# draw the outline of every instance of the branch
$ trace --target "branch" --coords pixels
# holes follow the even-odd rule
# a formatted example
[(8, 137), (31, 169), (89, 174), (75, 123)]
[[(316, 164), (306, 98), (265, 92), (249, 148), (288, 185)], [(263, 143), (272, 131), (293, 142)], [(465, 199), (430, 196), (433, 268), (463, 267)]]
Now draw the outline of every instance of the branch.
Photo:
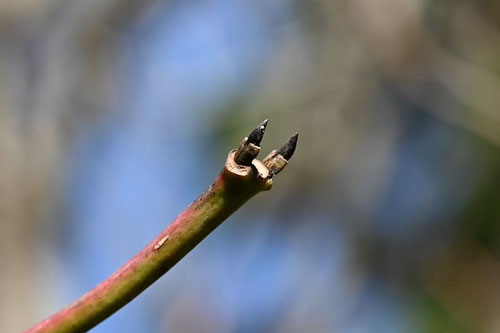
[(242, 141), (239, 148), (230, 152), (223, 169), (210, 187), (201, 195), (164, 230), (150, 243), (134, 257), (112, 275), (67, 307), (24, 332), (85, 332), (100, 323), (133, 299), (169, 270), (220, 224), (257, 193), (271, 189), (273, 182), (271, 178), (283, 169), (292, 155), (297, 141), (297, 134), (288, 140), (280, 149), (272, 151), (262, 162), (255, 159), (260, 150), (260, 145), (267, 123), (267, 119)]

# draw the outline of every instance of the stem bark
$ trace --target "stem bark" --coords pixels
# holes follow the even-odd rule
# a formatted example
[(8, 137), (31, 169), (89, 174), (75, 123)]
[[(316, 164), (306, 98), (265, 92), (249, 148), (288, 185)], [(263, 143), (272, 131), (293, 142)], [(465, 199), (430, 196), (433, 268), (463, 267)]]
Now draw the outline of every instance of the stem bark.
[(268, 169), (258, 160), (254, 160), (251, 166), (244, 166), (236, 164), (234, 158), (236, 151), (232, 151), (229, 155), (223, 169), (212, 185), (151, 242), (135, 256), (113, 274), (90, 291), (64, 309), (25, 331), (30, 333), (51, 332), (85, 332), (101, 322), (118, 310), (137, 296), (171, 268), (219, 225), (247, 201), (259, 192), (271, 189), (272, 183)]

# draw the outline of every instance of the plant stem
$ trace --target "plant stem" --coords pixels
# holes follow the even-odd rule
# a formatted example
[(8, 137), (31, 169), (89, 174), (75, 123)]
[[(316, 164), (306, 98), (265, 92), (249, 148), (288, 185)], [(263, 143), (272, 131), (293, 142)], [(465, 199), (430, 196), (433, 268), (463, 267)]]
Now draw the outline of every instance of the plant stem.
[(62, 310), (24, 332), (85, 332), (104, 320), (133, 299), (169, 270), (211, 232), (248, 200), (261, 191), (269, 190), (272, 185), (271, 175), (263, 163), (254, 159), (251, 166), (240, 165), (235, 162), (235, 156), (239, 151), (230, 152), (223, 169), (212, 185), (150, 243), (134, 257), (112, 275), (80, 298)]

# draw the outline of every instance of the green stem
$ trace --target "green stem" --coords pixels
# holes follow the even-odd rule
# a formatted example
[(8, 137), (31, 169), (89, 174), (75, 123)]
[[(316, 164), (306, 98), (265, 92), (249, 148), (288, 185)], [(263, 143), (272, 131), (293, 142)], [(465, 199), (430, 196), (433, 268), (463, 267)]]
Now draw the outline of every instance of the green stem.
[(107, 279), (67, 307), (29, 329), (25, 332), (84, 332), (97, 325), (133, 299), (169, 270), (211, 232), (248, 200), (259, 192), (271, 189), (272, 183), (268, 170), (263, 164), (255, 159), (252, 167), (237, 165), (234, 161), (235, 150), (229, 154), (224, 168), (211, 186), (150, 243), (133, 258)]

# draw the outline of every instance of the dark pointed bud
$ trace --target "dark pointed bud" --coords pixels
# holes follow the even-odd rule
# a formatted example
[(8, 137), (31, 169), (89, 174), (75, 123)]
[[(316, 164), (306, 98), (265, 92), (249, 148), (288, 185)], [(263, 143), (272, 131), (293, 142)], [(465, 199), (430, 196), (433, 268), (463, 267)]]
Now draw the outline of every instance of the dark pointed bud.
[(260, 146), (260, 144), (262, 140), (267, 126), (268, 120), (269, 119), (265, 119), (259, 126), (253, 130), (251, 134), (248, 136), (247, 143), (252, 143), (258, 146)]
[(296, 148), (298, 137), (298, 133), (296, 133), (296, 134), (289, 138), (277, 151), (278, 155), (279, 154), (288, 161), (293, 155)]
[(243, 140), (235, 155), (235, 162), (240, 165), (250, 166), (252, 162), (257, 156), (260, 150), (260, 144), (262, 140), (267, 126), (268, 120), (266, 119), (256, 128), (250, 133), (250, 135)]

